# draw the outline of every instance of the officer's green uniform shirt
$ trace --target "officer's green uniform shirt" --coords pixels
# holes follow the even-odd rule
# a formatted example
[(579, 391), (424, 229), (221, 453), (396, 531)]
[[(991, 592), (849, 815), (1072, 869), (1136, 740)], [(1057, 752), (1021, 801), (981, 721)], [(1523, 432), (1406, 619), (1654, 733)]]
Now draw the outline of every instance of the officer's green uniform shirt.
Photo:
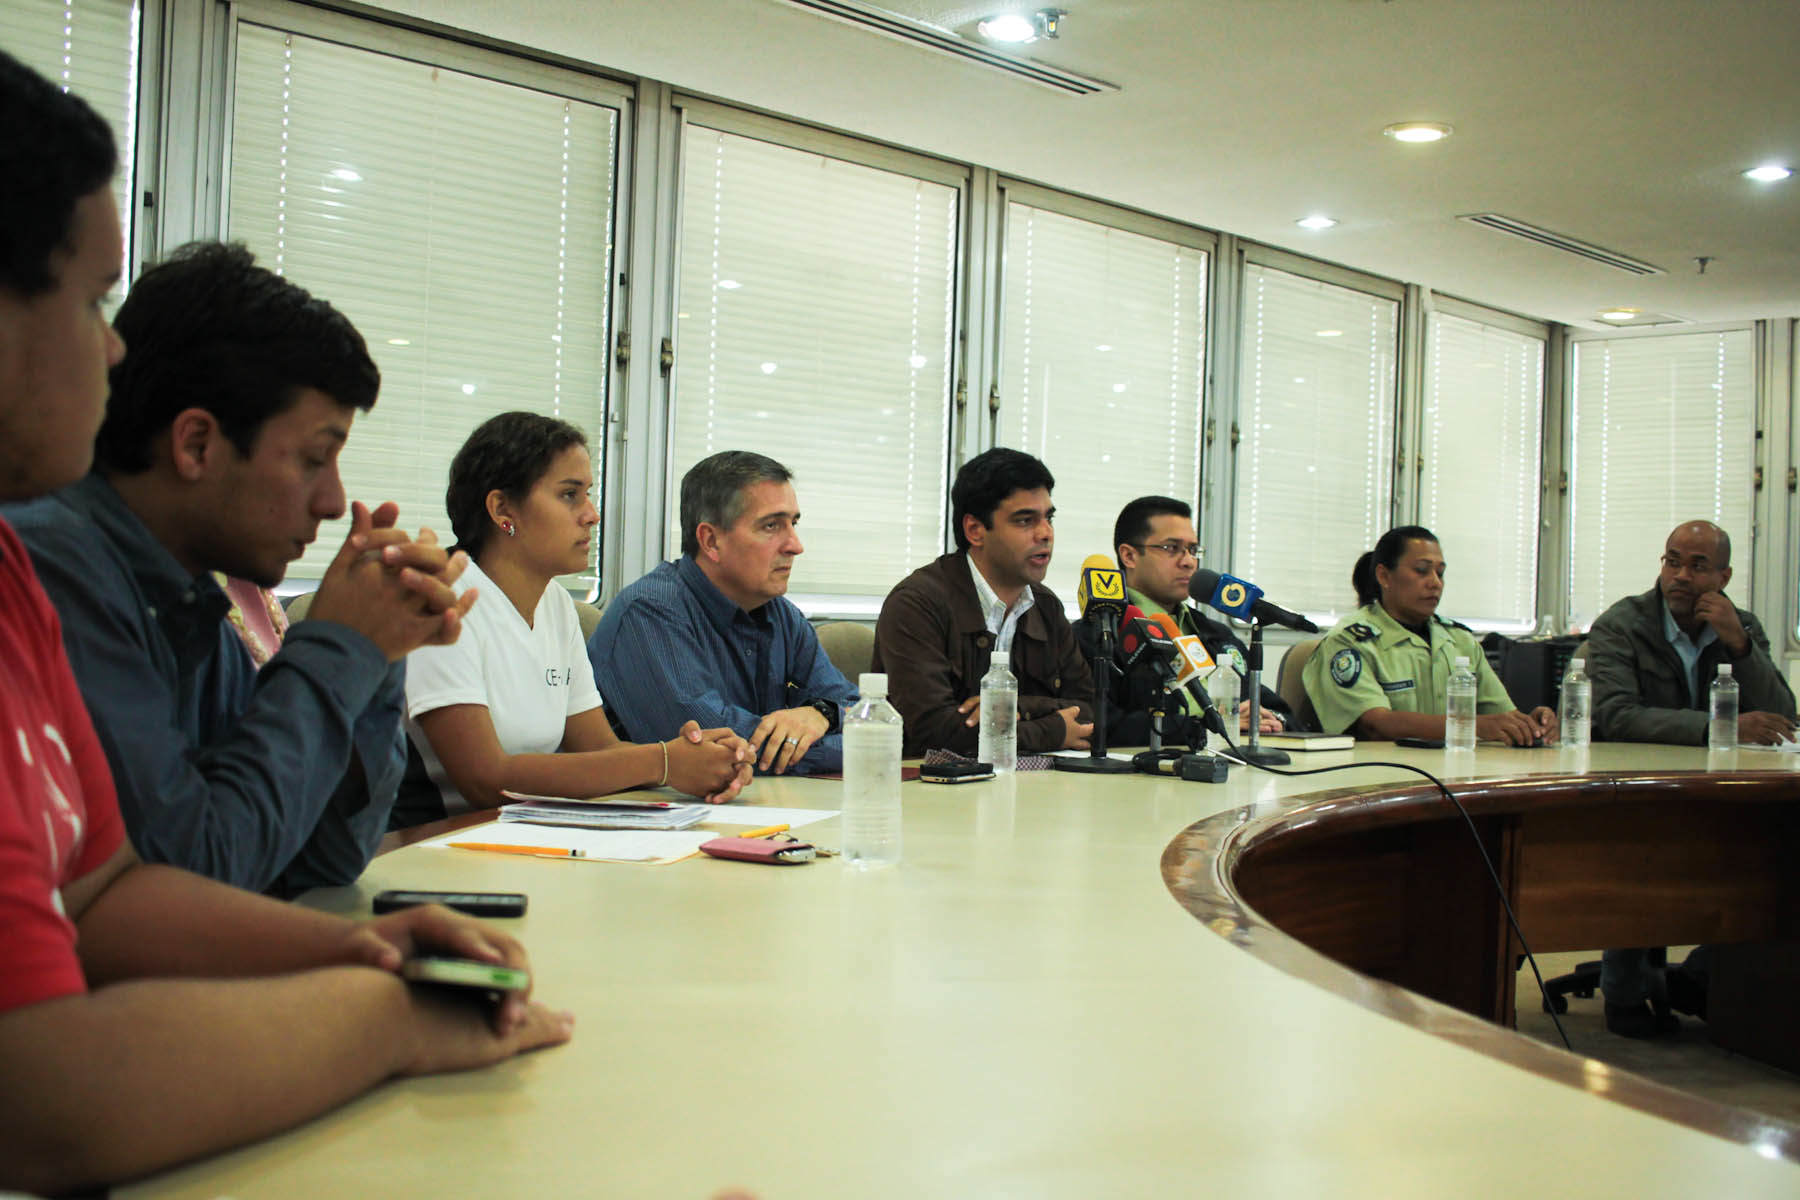
[(1304, 669), (1304, 685), (1326, 733), (1346, 732), (1363, 713), (1376, 708), (1440, 715), (1445, 712), (1447, 687), (1457, 657), (1466, 655), (1477, 678), (1477, 711), (1482, 714), (1513, 711), (1516, 706), (1493, 671), (1473, 633), (1434, 615), (1428, 626), (1430, 645), (1398, 622), (1377, 602), (1352, 612), (1324, 637)]

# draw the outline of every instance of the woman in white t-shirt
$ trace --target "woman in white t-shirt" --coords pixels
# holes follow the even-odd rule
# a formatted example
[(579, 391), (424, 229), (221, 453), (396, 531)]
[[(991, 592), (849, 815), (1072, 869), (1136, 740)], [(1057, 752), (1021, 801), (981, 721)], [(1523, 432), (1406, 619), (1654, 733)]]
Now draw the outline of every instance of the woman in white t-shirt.
[(445, 502), (459, 546), (471, 560), (456, 587), (480, 592), (455, 644), (421, 648), (407, 657), (406, 720), (416, 754), (390, 822), (396, 828), (503, 802), (503, 791), (577, 797), (664, 785), (717, 803), (733, 798), (750, 777), (751, 759), (745, 742), (728, 728), (702, 731), (692, 721), (669, 743), (638, 745), (619, 742), (604, 713), (571, 595), (555, 579), (586, 570), (597, 512), (590, 496), (593, 480), (584, 434), (565, 422), (521, 411), (490, 418), (473, 432), (453, 460)]

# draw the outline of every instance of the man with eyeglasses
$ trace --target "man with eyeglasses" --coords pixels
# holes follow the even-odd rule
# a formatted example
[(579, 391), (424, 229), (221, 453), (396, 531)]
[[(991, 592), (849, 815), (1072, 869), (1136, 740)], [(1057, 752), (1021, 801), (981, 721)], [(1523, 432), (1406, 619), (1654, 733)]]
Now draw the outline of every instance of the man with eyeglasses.
[(1589, 632), (1588, 667), (1593, 693), (1593, 737), (1602, 740), (1701, 745), (1706, 743), (1710, 687), (1721, 665), (1729, 664), (1740, 689), (1739, 742), (1767, 746), (1792, 739), (1795, 728), (1796, 699), (1771, 655), (1769, 641), (1755, 615), (1735, 605), (1723, 592), (1732, 577), (1730, 536), (1714, 523), (1698, 519), (1677, 527), (1667, 538), (1657, 585), (1645, 593), (1621, 599), (1597, 619)]
[[(1223, 671), (1235, 672), (1238, 681), (1240, 728), (1248, 727), (1249, 702), (1240, 692), (1248, 672), (1247, 649), (1227, 624), (1212, 620), (1188, 602), (1188, 585), (1202, 554), (1187, 502), (1164, 496), (1144, 496), (1129, 502), (1121, 511), (1114, 525), (1115, 552), (1128, 589), (1128, 599), (1146, 614), (1168, 613), (1182, 630), (1199, 638)], [(1109, 740), (1117, 745), (1138, 745), (1148, 742), (1151, 703), (1159, 687), (1154, 672), (1145, 664), (1127, 675), (1113, 674), (1109, 694), (1112, 710)], [(1289, 727), (1291, 710), (1272, 689), (1261, 690), (1262, 732), (1273, 732)], [(1074, 624), (1084, 653), (1091, 659), (1096, 651), (1096, 635), (1085, 617)], [(1184, 708), (1191, 703), (1184, 693), (1180, 696)]]
[[(1590, 628), (1586, 666), (1592, 682), (1592, 734), (1602, 740), (1703, 745), (1707, 738), (1710, 687), (1721, 666), (1728, 665), (1740, 688), (1739, 742), (1767, 746), (1790, 740), (1795, 731), (1796, 700), (1771, 654), (1769, 641), (1755, 615), (1735, 605), (1723, 592), (1732, 577), (1730, 535), (1711, 521), (1697, 520), (1680, 525), (1667, 537), (1656, 587), (1613, 604)], [(1705, 1018), (1707, 1011), (1707, 947), (1701, 945), (1681, 964), (1658, 974), (1645, 948), (1609, 949), (1602, 954), (1601, 985), (1607, 1029), (1634, 1039), (1675, 1033), (1679, 1023), (1669, 1009)]]

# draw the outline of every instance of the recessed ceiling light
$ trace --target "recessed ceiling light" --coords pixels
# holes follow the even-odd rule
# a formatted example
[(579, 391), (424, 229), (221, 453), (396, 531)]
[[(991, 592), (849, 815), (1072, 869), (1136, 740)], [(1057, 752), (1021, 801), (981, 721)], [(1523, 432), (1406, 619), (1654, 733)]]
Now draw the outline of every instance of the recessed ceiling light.
[(1295, 221), (1298, 226), (1311, 230), (1323, 230), (1333, 227), (1338, 223), (1337, 219), (1322, 215), (1313, 215)]
[(1600, 319), (1611, 322), (1626, 322), (1634, 319), (1641, 314), (1641, 309), (1631, 308), (1616, 308), (1603, 311), (1598, 314)]
[(1788, 167), (1776, 164), (1766, 164), (1742, 172), (1745, 177), (1758, 182), (1776, 182), (1789, 178), (1793, 171)]
[(1001, 14), (979, 22), (977, 29), (981, 36), (991, 41), (1016, 44), (1028, 43), (1037, 39), (1037, 29), (1030, 17), (1019, 14)]
[(472, 384), (466, 383), (461, 385), (461, 390), (464, 395), (473, 395), (476, 390), (476, 386)]
[(1114, 348), (1109, 344), (1100, 344), (1095, 347), (1098, 352), (1109, 352)]
[(777, 369), (777, 364), (772, 361), (765, 361), (760, 364), (760, 368), (763, 374), (770, 375), (774, 373)]
[(1448, 137), (1453, 131), (1452, 125), (1435, 122), (1405, 122), (1389, 125), (1383, 129), (1384, 136), (1403, 142), (1420, 143), (1434, 142)]
[(927, 359), (924, 355), (914, 354), (909, 357), (908, 362), (910, 367), (914, 369), (923, 369), (927, 364)]
[(1029, 13), (1003, 13), (980, 21), (976, 26), (977, 33), (986, 40), (1008, 44), (1027, 44), (1043, 39), (1057, 39), (1060, 23), (1066, 12), (1055, 8), (1046, 8)]
[(1343, 335), (1343, 331), (1336, 329), (1326, 329), (1317, 331), (1316, 336), (1327, 338), (1339, 337)]

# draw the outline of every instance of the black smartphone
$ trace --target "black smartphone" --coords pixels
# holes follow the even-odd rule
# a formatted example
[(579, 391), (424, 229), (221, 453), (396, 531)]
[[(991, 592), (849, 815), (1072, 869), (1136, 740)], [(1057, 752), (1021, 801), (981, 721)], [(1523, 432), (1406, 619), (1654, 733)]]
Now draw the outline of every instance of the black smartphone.
[(920, 778), (923, 783), (954, 784), (993, 779), (996, 774), (991, 763), (980, 762), (952, 762), (925, 765), (920, 768)]
[(1395, 738), (1395, 745), (1401, 747), (1424, 749), (1444, 749), (1446, 744), (1444, 739), (1407, 736)]
[(523, 916), (527, 908), (527, 896), (517, 893), (447, 892), (400, 890), (385, 890), (376, 894), (372, 902), (373, 913), (380, 914), (422, 905), (436, 903), (470, 915), (493, 918), (514, 918)]

